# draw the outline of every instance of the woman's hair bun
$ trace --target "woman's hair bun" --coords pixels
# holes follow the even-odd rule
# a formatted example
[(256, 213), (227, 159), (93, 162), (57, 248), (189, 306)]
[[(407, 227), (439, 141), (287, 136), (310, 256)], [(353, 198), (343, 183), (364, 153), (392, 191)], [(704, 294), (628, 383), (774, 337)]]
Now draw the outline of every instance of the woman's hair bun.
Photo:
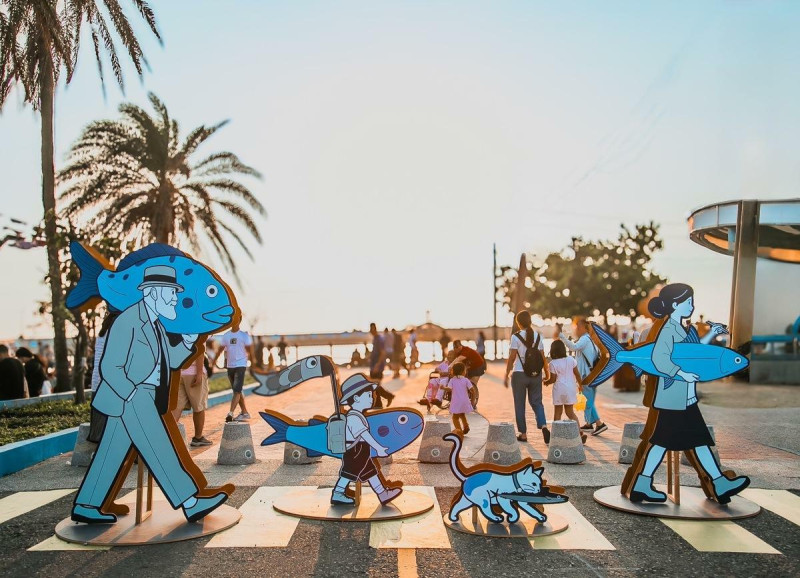
[(667, 314), (666, 307), (666, 302), (660, 297), (653, 297), (648, 303), (648, 310), (652, 316), (658, 319), (662, 318)]

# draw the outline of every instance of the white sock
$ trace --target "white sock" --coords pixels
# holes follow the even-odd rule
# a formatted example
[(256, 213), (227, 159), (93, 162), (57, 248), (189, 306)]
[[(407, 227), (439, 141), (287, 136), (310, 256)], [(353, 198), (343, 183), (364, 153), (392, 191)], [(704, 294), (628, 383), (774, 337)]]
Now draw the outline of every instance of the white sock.
[(183, 502), (182, 506), (185, 508), (190, 508), (194, 507), (197, 503), (197, 499), (193, 496)]

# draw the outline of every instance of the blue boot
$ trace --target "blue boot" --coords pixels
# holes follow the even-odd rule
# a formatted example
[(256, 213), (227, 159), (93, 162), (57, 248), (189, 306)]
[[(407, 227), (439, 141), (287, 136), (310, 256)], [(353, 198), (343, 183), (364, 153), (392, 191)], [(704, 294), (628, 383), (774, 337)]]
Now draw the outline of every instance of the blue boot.
[(184, 515), (189, 522), (195, 522), (203, 518), (227, 500), (228, 495), (223, 492), (221, 492), (211, 497), (200, 497), (196, 498), (196, 503), (190, 507), (183, 506)]
[(633, 502), (639, 502), (644, 501), (661, 503), (666, 502), (667, 496), (665, 493), (655, 490), (652, 485), (652, 477), (640, 474), (637, 478), (633, 488), (630, 493), (630, 500)]
[(749, 486), (751, 480), (746, 476), (740, 476), (733, 479), (729, 479), (724, 475), (720, 476), (712, 481), (717, 502), (721, 504), (726, 504), (731, 501), (731, 497), (737, 494)]
[(90, 506), (85, 506), (76, 504), (73, 508), (71, 518), (73, 521), (87, 523), (91, 524), (96, 523), (114, 523), (117, 521), (117, 517), (112, 514), (104, 514), (98, 508)]

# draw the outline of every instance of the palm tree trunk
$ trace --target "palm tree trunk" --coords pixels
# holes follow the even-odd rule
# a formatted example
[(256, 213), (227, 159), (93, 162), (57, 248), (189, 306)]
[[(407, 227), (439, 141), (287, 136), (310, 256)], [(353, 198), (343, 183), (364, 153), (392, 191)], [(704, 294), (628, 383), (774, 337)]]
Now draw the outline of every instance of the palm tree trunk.
[(72, 386), (75, 391), (75, 402), (79, 404), (86, 402), (84, 387), (84, 380), (87, 367), (87, 362), (86, 358), (88, 345), (88, 331), (83, 316), (79, 311), (73, 310), (73, 315), (75, 324), (78, 330), (78, 336), (75, 343), (74, 365), (72, 375)]
[(56, 392), (68, 391), (70, 387), (65, 320), (66, 314), (63, 303), (63, 294), (57, 242), (55, 195), (54, 144), (54, 94), (55, 90), (54, 73), (51, 60), (45, 50), (46, 57), (42, 58), (40, 84), (41, 143), (42, 197), (44, 212), (44, 228), (48, 261), (48, 275), (50, 284), (54, 335), (54, 348), (56, 371)]

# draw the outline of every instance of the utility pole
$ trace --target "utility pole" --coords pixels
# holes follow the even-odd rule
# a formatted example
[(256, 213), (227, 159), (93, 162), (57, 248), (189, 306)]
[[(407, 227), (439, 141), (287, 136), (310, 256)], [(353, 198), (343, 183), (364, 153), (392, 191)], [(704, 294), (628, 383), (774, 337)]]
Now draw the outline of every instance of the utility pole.
[(498, 291), (497, 282), (498, 277), (497, 264), (497, 260), (496, 243), (493, 243), (493, 337), (494, 359), (498, 360), (498, 348), (497, 343), (498, 337), (497, 314), (497, 289)]

